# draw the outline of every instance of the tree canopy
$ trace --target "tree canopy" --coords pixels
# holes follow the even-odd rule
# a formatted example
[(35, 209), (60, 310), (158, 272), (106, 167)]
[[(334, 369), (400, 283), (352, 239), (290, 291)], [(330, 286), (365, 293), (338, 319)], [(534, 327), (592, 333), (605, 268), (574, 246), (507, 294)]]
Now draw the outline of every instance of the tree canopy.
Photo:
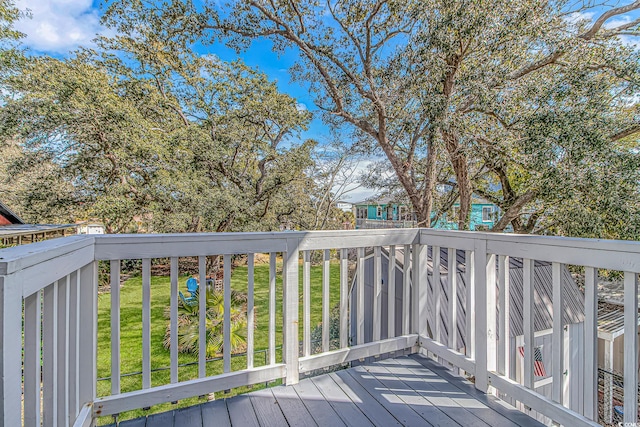
[[(411, 202), (421, 225), (430, 226), (437, 217), (459, 201), (458, 228), (467, 228), (474, 194), (497, 204), (501, 212), (493, 230), (640, 239), (640, 231), (630, 224), (640, 223), (639, 112), (639, 51), (620, 37), (640, 37), (640, 1), (593, 4), (587, 1), (431, 0), (251, 0), (202, 3), (180, 0), (165, 2), (115, 0), (109, 3), (103, 19), (117, 36), (100, 40), (97, 51), (83, 51), (70, 60), (36, 59), (22, 73), (7, 80), (17, 97), (7, 100), (3, 119), (5, 135), (22, 138), (29, 156), (38, 156), (71, 184), (69, 197), (60, 198), (90, 205), (94, 213), (112, 219), (112, 230), (125, 230), (134, 217), (156, 230), (215, 230), (271, 228), (293, 219), (300, 225), (326, 223), (305, 217), (307, 210), (328, 216), (333, 165), (313, 166), (313, 142), (298, 142), (296, 136), (311, 118), (262, 75), (238, 62), (230, 64), (202, 53), (209, 44), (222, 42), (240, 51), (259, 38), (269, 40), (275, 53), (294, 52), (298, 59), (291, 71), (292, 79), (308, 84), (326, 123), (337, 129), (350, 150), (387, 159), (377, 167), (379, 185)], [(380, 178), (383, 171), (391, 171), (393, 179)]]
[(298, 143), (296, 136), (309, 122), (309, 113), (299, 110), (294, 99), (281, 93), (266, 77), (239, 62), (226, 63), (209, 56), (200, 56), (189, 50), (175, 51), (138, 35), (139, 39), (128, 38), (104, 39), (98, 52), (85, 51), (68, 60), (38, 57), (27, 62), (19, 73), (5, 80), (10, 91), (2, 111), (2, 131), (6, 136), (22, 142), (23, 156), (10, 166), (16, 174), (13, 178), (31, 176), (34, 164), (48, 164), (65, 186), (63, 194), (41, 184), (21, 187), (24, 201), (36, 198), (47, 200), (51, 210), (57, 205), (74, 206), (68, 216), (85, 215), (102, 219), (111, 233), (139, 229), (151, 231), (224, 231), (250, 229), (275, 229), (300, 201), (287, 197), (293, 188), (304, 183), (304, 172), (311, 164), (310, 154), (315, 142)]

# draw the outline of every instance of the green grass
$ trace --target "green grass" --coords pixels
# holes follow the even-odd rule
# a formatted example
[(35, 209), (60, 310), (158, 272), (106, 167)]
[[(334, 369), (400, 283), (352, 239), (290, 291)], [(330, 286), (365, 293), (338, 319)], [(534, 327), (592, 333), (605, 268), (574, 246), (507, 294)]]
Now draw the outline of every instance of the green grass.
[[(120, 291), (120, 322), (121, 340), (120, 344), (121, 374), (140, 372), (142, 368), (142, 283), (141, 277), (133, 277), (124, 283)], [(170, 351), (162, 345), (168, 321), (164, 315), (165, 310), (170, 304), (170, 281), (168, 277), (152, 277), (151, 284), (151, 370), (170, 367)], [(268, 349), (269, 304), (269, 264), (256, 264), (254, 272), (255, 294), (256, 328), (254, 333), (255, 347), (254, 366), (265, 365), (266, 353), (258, 351)], [(110, 377), (111, 361), (111, 332), (110, 328), (111, 306), (110, 293), (99, 295), (98, 306), (98, 378)], [(322, 266), (311, 266), (311, 328), (321, 323), (322, 315)], [(169, 403), (155, 406), (150, 410), (138, 410), (120, 414), (119, 420), (133, 418), (195, 404), (206, 401), (197, 397), (180, 401), (178, 405)], [(280, 275), (281, 265), (279, 263), (276, 287), (276, 346), (282, 346), (282, 284)], [(339, 302), (339, 265), (332, 262), (330, 270), (330, 306), (334, 308)], [(247, 294), (247, 265), (241, 265), (234, 269), (231, 280), (232, 288)], [(121, 392), (137, 390), (142, 389), (142, 374), (121, 377)], [(170, 369), (150, 373), (152, 387), (170, 383)], [(198, 364), (193, 365), (178, 368), (179, 381), (198, 378)], [(207, 375), (222, 374), (222, 360), (207, 363)], [(98, 381), (98, 396), (110, 396), (111, 384), (110, 380)], [(299, 334), (301, 340), (303, 335), (302, 318), (302, 267), (300, 267), (299, 315), (300, 323)], [(246, 356), (232, 357), (232, 370), (240, 370), (246, 368)], [(179, 364), (197, 362), (197, 357), (189, 354), (179, 354)], [(216, 397), (224, 397), (247, 391), (250, 387), (241, 387), (228, 394), (216, 393)], [(186, 287), (186, 276), (179, 279), (179, 289), (184, 291)], [(102, 417), (99, 421), (100, 426), (112, 422), (112, 417)], [(276, 353), (276, 361), (282, 361), (281, 350)]]

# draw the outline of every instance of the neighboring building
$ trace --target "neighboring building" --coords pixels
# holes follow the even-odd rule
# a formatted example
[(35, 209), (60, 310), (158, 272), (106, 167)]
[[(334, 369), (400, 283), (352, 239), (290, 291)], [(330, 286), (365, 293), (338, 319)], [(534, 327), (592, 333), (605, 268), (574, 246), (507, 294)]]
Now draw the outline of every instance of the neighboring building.
[(0, 201), (0, 226), (3, 226), (19, 224), (24, 224), (24, 221), (20, 218), (5, 205)]
[[(357, 229), (376, 228), (409, 228), (417, 226), (416, 216), (411, 206), (397, 202), (388, 197), (373, 201), (365, 201), (353, 204), (353, 209)], [(498, 206), (476, 198), (472, 204), (470, 219), (470, 230), (488, 230), (494, 225)], [(457, 216), (460, 204), (456, 204), (447, 212), (442, 214), (432, 228), (449, 229), (458, 229)]]
[(341, 210), (346, 212), (350, 212), (353, 211), (353, 203), (348, 202), (344, 201), (337, 201), (336, 203), (336, 207)]
[(0, 201), (0, 247), (5, 247), (19, 245), (64, 236), (70, 234), (75, 234), (76, 224), (27, 224), (4, 204)]
[(82, 223), (78, 225), (77, 234), (105, 234), (105, 225), (98, 223)]

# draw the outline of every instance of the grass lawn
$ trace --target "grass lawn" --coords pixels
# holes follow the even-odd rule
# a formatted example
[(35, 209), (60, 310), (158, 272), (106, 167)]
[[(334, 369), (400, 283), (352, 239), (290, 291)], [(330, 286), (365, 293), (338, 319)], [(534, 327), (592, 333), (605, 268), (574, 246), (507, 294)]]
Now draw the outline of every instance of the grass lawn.
[[(120, 346), (121, 374), (128, 376), (121, 377), (121, 392), (137, 390), (142, 388), (142, 297), (142, 279), (138, 276), (126, 281), (121, 288), (120, 300), (121, 340)], [(151, 370), (161, 369), (151, 373), (152, 387), (170, 383), (170, 351), (163, 346), (164, 335), (169, 321), (163, 313), (170, 304), (170, 277), (152, 277), (151, 284)], [(254, 289), (256, 318), (254, 366), (260, 366), (265, 364), (268, 345), (269, 299), (269, 264), (255, 264), (255, 285)], [(99, 296), (98, 305), (98, 378), (110, 377), (111, 355), (110, 322), (111, 313), (110, 294), (106, 293)], [(311, 267), (311, 322), (312, 328), (322, 322), (322, 265)], [(120, 420), (128, 419), (204, 402), (207, 399), (198, 397), (180, 401), (178, 405), (169, 403), (155, 406), (150, 410), (138, 410), (120, 414)], [(282, 346), (282, 280), (278, 272), (276, 288), (276, 346)], [(332, 262), (330, 270), (330, 306), (335, 307), (339, 302), (339, 263)], [(247, 265), (235, 267), (231, 280), (232, 288), (247, 294)], [(194, 379), (198, 377), (198, 366), (195, 364), (178, 368), (179, 381)], [(207, 375), (222, 374), (222, 360), (207, 363)], [(111, 385), (110, 379), (98, 381), (98, 396), (110, 395)], [(246, 356), (232, 357), (232, 370), (236, 371), (246, 368)], [(300, 266), (300, 291), (299, 295), (300, 317), (300, 340), (303, 334), (302, 321), (302, 266)], [(197, 356), (188, 354), (179, 354), (179, 364), (198, 362)], [(246, 391), (248, 387), (243, 387), (228, 394), (216, 393), (216, 398), (228, 396)], [(186, 290), (186, 276), (179, 279), (179, 290)], [(102, 417), (99, 421), (100, 426), (112, 422), (112, 417)], [(276, 354), (277, 361), (281, 361), (281, 351)]]

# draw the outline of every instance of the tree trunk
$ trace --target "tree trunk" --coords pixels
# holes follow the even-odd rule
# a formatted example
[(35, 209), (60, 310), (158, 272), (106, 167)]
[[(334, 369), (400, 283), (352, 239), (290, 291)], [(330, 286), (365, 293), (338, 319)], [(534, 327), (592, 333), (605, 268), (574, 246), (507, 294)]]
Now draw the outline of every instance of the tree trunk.
[(469, 224), (471, 208), (472, 188), (469, 177), (467, 159), (466, 155), (462, 152), (457, 135), (451, 131), (442, 131), (442, 133), (446, 148), (456, 176), (456, 180), (459, 192), (460, 206), (458, 221), (458, 230), (465, 230), (469, 229)]

